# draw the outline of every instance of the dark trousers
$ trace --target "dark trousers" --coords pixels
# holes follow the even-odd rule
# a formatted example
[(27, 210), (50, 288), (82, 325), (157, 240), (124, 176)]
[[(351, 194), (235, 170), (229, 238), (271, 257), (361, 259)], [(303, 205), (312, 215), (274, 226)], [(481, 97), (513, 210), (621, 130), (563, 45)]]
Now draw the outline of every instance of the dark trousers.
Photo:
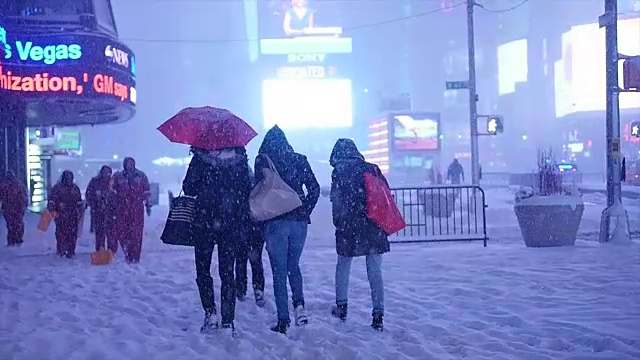
[(78, 233), (79, 219), (68, 215), (60, 215), (55, 220), (56, 227), (55, 231), (56, 243), (56, 253), (61, 256), (74, 256), (75, 254)]
[(7, 245), (17, 245), (22, 243), (24, 235), (25, 229), (24, 223), (25, 209), (19, 209), (15, 211), (4, 209), (3, 212), (7, 229)]
[(246, 294), (248, 285), (247, 266), (248, 261), (251, 265), (252, 279), (252, 286), (254, 291), (258, 290), (264, 292), (265, 282), (262, 255), (264, 244), (264, 239), (261, 231), (254, 231), (248, 241), (240, 241), (237, 249), (235, 266), (236, 288), (238, 294)]
[(90, 213), (91, 215), (91, 225), (94, 230), (95, 240), (95, 247), (96, 251), (103, 250), (105, 247), (115, 254), (118, 249), (118, 240), (114, 233), (114, 217), (105, 212), (92, 209)]
[(234, 275), (235, 251), (235, 245), (236, 239), (225, 236), (217, 232), (213, 232), (202, 228), (198, 228), (194, 230), (194, 240), (196, 275), (196, 280), (203, 308), (205, 312), (216, 313), (216, 307), (214, 297), (213, 281), (210, 270), (214, 248), (217, 243), (218, 247), (218, 267), (221, 284), (221, 316), (222, 324), (228, 324), (233, 322), (235, 317), (236, 291)]

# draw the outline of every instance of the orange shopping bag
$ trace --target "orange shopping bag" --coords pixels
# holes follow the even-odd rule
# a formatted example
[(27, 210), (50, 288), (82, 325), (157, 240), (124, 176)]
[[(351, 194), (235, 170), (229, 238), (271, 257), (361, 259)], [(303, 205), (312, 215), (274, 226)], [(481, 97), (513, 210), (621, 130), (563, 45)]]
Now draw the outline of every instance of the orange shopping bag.
[(91, 264), (94, 265), (106, 265), (110, 263), (113, 258), (113, 254), (110, 250), (106, 250), (102, 249), (104, 250), (99, 250), (91, 254)]
[(57, 212), (52, 212), (48, 210), (45, 210), (42, 214), (39, 221), (38, 226), (37, 225), (38, 230), (45, 232), (47, 231), (53, 219), (57, 216)]

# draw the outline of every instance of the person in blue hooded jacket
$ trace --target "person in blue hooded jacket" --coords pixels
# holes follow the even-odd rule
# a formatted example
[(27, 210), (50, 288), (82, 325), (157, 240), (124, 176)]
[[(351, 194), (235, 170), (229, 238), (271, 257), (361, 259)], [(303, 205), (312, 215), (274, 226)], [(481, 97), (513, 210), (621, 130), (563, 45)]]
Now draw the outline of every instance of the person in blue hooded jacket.
[(275, 332), (286, 333), (290, 325), (290, 320), (288, 304), (287, 277), (291, 287), (295, 324), (299, 326), (307, 324), (308, 320), (305, 310), (305, 303), (303, 289), (303, 281), (299, 263), (307, 236), (307, 227), (310, 222), (310, 216), (316, 205), (320, 195), (320, 186), (306, 157), (296, 152), (289, 143), (284, 133), (277, 125), (267, 132), (259, 150), (254, 166), (256, 183), (260, 183), (264, 179), (263, 170), (269, 168), (268, 158), (272, 161), (281, 179), (299, 195), (303, 205), (293, 210), (263, 223), (264, 235), (273, 275), (274, 293), (277, 311), (277, 324), (270, 329)]

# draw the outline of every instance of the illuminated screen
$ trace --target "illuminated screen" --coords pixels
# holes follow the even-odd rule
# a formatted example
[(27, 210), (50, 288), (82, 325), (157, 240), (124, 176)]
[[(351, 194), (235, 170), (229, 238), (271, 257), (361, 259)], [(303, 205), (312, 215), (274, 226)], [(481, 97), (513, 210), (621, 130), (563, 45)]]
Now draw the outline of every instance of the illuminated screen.
[[(554, 63), (556, 116), (560, 117), (579, 112), (604, 111), (606, 107), (605, 91), (606, 87), (605, 62), (605, 30), (596, 23), (576, 26), (562, 35), (562, 59)], [(618, 24), (618, 53), (631, 55), (640, 54), (640, 17), (631, 19), (619, 19)], [(622, 93), (619, 98), (620, 102), (620, 109), (640, 109), (640, 93)], [(622, 63), (619, 65), (619, 80), (622, 85)]]
[(135, 86), (136, 63), (133, 52), (124, 45), (112, 39), (90, 34), (44, 34), (28, 35), (10, 30), (0, 25), (0, 42), (4, 43), (4, 57), (0, 65), (0, 92), (19, 93), (26, 97), (31, 97), (55, 95), (73, 98), (88, 98), (110, 100), (133, 106), (137, 103), (137, 94)]
[(397, 150), (435, 150), (439, 149), (439, 120), (437, 115), (404, 114), (393, 116), (394, 126), (394, 148)]
[(497, 47), (498, 71), (499, 95), (514, 93), (516, 88), (516, 83), (521, 82), (526, 82), (528, 70), (527, 43), (527, 39), (520, 39), (503, 44)]
[[(264, 55), (280, 55), (294, 53), (337, 53), (346, 54), (352, 52), (352, 39), (347, 37), (342, 37), (342, 23), (340, 7), (335, 2), (319, 1), (309, 1), (301, 0), (293, 2), (289, 0), (273, 0), (259, 2), (259, 23), (260, 53)], [(294, 7), (292, 3), (296, 3), (300, 6)]]
[(280, 38), (288, 36), (296, 36), (303, 35), (302, 30), (310, 28), (317, 28), (338, 27), (342, 26), (341, 10), (337, 3), (333, 1), (312, 1), (304, 0), (299, 2), (303, 5), (294, 9), (291, 0), (270, 0), (259, 2), (259, 24), (260, 38)]
[(269, 79), (263, 81), (263, 112), (264, 124), (266, 128), (277, 125), (285, 129), (295, 129), (314, 128), (321, 129), (347, 127), (352, 125), (353, 112), (351, 79)]

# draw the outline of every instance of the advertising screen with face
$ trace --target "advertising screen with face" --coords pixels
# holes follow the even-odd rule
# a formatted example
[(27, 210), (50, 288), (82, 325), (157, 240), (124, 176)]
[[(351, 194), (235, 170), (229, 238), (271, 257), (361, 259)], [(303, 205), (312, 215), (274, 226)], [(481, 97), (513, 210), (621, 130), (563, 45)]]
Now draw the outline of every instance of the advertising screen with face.
[(353, 121), (352, 88), (351, 80), (347, 79), (268, 79), (263, 81), (263, 115), (265, 129), (277, 124), (284, 129), (304, 129), (309, 128), (324, 129), (350, 127)]
[(341, 27), (340, 13), (336, 2), (332, 1), (287, 0), (264, 0), (259, 3), (259, 29), (261, 38), (278, 38), (300, 36), (305, 35), (304, 29), (309, 29), (327, 27)]

